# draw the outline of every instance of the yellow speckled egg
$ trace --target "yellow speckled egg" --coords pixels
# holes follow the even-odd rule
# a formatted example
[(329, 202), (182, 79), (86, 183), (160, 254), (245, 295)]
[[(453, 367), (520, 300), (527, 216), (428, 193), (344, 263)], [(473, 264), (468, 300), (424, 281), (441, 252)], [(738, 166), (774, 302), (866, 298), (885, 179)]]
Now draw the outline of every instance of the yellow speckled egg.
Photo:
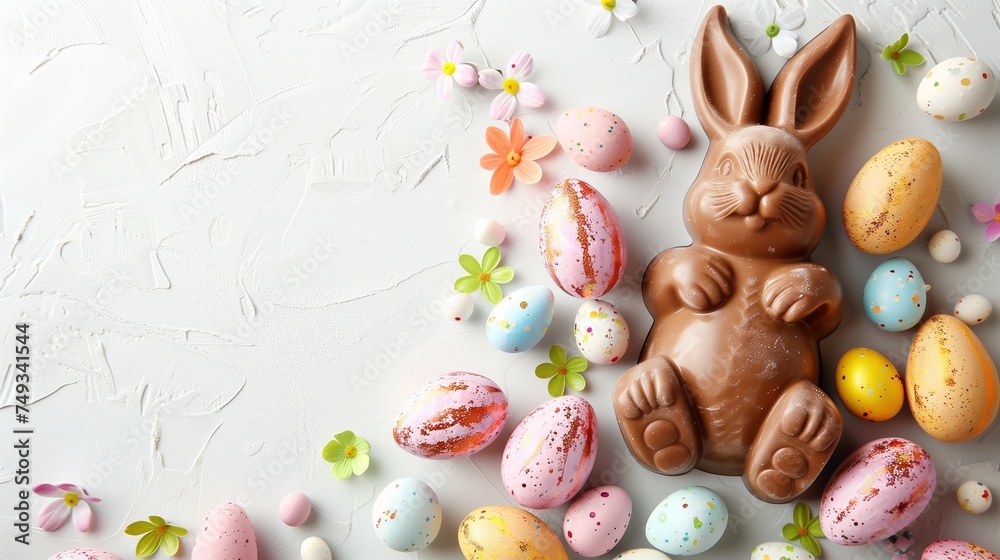
[(542, 521), (532, 514), (519, 508), (506, 506), (490, 506), (474, 510), (463, 520), (459, 528), (458, 537), (460, 549), (467, 560), (499, 560), (503, 559), (544, 560), (568, 560), (567, 554), (558, 536)]
[(911, 346), (906, 373), (907, 396), (913, 415), (924, 431), (941, 441), (960, 442), (974, 438), (988, 428), (996, 417), (1000, 403), (997, 392), (1000, 380), (995, 366), (983, 345), (971, 329), (958, 319), (948, 314), (939, 314), (930, 318), (918, 329)]
[(880, 422), (894, 417), (901, 410), (904, 400), (904, 389), (902, 381), (896, 369), (888, 359), (877, 351), (867, 348), (859, 347), (847, 351), (840, 360), (837, 368), (836, 387), (841, 400), (849, 411), (856, 416), (869, 421)]
[(903, 248), (917, 237), (929, 221), (935, 209), (940, 192), (942, 180), (942, 160), (936, 147), (926, 140), (915, 138), (896, 142), (882, 149), (863, 166), (848, 189), (843, 206), (843, 220), (848, 237), (858, 249), (871, 254), (886, 254)]

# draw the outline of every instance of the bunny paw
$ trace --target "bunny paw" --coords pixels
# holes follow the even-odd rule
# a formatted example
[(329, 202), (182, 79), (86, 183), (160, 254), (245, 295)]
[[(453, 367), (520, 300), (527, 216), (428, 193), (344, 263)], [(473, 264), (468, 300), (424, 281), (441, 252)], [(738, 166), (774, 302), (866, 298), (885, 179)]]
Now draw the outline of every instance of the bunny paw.
[(689, 248), (690, 253), (687, 260), (682, 260), (678, 262), (674, 270), (674, 280), (676, 284), (678, 296), (687, 307), (701, 311), (706, 311), (717, 306), (726, 300), (733, 291), (733, 273), (729, 265), (719, 256), (711, 252)]

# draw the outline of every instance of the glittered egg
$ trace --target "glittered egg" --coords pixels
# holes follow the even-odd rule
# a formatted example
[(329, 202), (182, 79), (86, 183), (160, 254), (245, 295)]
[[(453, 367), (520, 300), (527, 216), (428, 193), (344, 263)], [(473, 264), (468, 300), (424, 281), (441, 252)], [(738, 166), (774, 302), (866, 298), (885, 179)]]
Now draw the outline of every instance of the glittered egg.
[(918, 445), (902, 438), (884, 438), (866, 444), (845, 459), (834, 472), (822, 495), (819, 516), (821, 528), (827, 539), (833, 543), (848, 546), (864, 545), (887, 537), (902, 530), (919, 516), (930, 502), (936, 485), (936, 471), (930, 456)]
[(97, 549), (89, 548), (74, 548), (58, 553), (48, 559), (51, 560), (122, 560), (120, 557), (112, 553)]
[(500, 466), (501, 479), (508, 492), (517, 503), (533, 509), (547, 509), (557, 507), (569, 501), (586, 483), (596, 458), (598, 439), (597, 415), (587, 400), (576, 396), (562, 396), (547, 401), (524, 418), (513, 431), (504, 449)]
[(332, 553), (327, 543), (321, 537), (311, 536), (304, 540), (300, 547), (300, 554), (301, 560), (332, 560)]
[(394, 481), (385, 486), (374, 502), (372, 510), (372, 521), (376, 534), (388, 547), (401, 552), (407, 552), (419, 550), (429, 545), (437, 537), (442, 521), (442, 507), (434, 490), (422, 480), (411, 477), (405, 477)]
[(657, 550), (645, 548), (639, 549), (632, 549), (624, 552), (614, 557), (614, 560), (671, 560), (669, 556)]
[(631, 518), (632, 502), (626, 491), (616, 486), (600, 486), (583, 493), (572, 502), (567, 510), (564, 521), (563, 530), (566, 541), (572, 550), (584, 557), (595, 557), (610, 552), (618, 543), (628, 527)]
[(698, 554), (709, 550), (722, 538), (728, 523), (728, 509), (722, 497), (712, 490), (698, 486), (692, 486), (675, 491), (654, 508), (647, 521), (645, 534), (648, 541), (656, 548), (668, 554), (683, 556)]
[(979, 324), (986, 320), (992, 313), (992, 304), (985, 296), (978, 294), (970, 294), (958, 300), (955, 305), (953, 313), (955, 317), (970, 326)]
[(623, 317), (613, 305), (603, 300), (586, 300), (578, 310), (574, 324), (574, 337), (581, 354), (590, 362), (601, 365), (605, 365), (617, 362), (627, 351), (630, 337), (628, 326)]
[(498, 246), (505, 240), (505, 231), (502, 225), (491, 219), (487, 218), (483, 218), (476, 222), (474, 235), (478, 242), (484, 245), (492, 247)]
[(456, 292), (447, 301), (447, 309), (444, 317), (449, 321), (454, 322), (464, 322), (470, 318), (474, 310), (474, 302), (472, 297), (467, 293)]
[(557, 121), (555, 130), (558, 141), (563, 150), (568, 154), (573, 162), (589, 170), (603, 172), (612, 171), (620, 168), (626, 164), (632, 152), (632, 137), (629, 128), (619, 116), (603, 109), (592, 107), (575, 107), (564, 112)]
[(930, 239), (928, 243), (928, 249), (931, 256), (938, 262), (946, 264), (955, 261), (961, 253), (961, 242), (956, 233), (950, 230), (942, 230), (935, 233)]
[(984, 432), (996, 418), (1000, 401), (998, 395), (1000, 384), (996, 367), (982, 343), (969, 327), (951, 315), (938, 314), (927, 320), (917, 331), (911, 344), (905, 375), (908, 402), (914, 417), (925, 432), (941, 441), (954, 442), (967, 441)]
[(799, 547), (787, 542), (767, 542), (754, 547), (751, 553), (751, 560), (816, 560), (813, 555)]
[(257, 560), (258, 556), (256, 537), (253, 527), (244, 509), (232, 502), (225, 502), (214, 507), (207, 513), (198, 530), (191, 554), (191, 560)]
[(901, 409), (904, 401), (905, 393), (902, 380), (895, 367), (887, 358), (875, 350), (859, 347), (847, 351), (841, 358), (837, 366), (836, 387), (841, 400), (847, 409), (856, 416), (869, 421), (880, 422), (894, 417)]
[(279, 516), (283, 523), (289, 526), (296, 527), (302, 525), (307, 519), (311, 512), (311, 503), (307, 496), (299, 492), (291, 492), (284, 497), (279, 505)]
[(577, 179), (567, 179), (553, 187), (543, 209), (539, 229), (539, 247), (547, 271), (554, 282), (569, 295), (582, 298), (599, 298), (614, 288), (624, 274), (626, 258), (626, 238), (618, 217), (608, 201), (593, 186)]
[(690, 128), (684, 120), (677, 116), (669, 115), (659, 121), (657, 129), (659, 139), (663, 145), (672, 150), (679, 150), (685, 147), (689, 142), (691, 135)]
[(458, 528), (458, 540), (461, 551), (467, 560), (536, 559), (554, 560), (567, 560), (568, 556), (558, 536), (544, 522), (534, 515), (520, 508), (505, 506), (490, 506), (475, 510), (466, 516)]
[(868, 278), (863, 291), (864, 310), (867, 318), (876, 326), (885, 331), (894, 332), (904, 331), (916, 325), (922, 317), (926, 308), (926, 289), (923, 278), (913, 263), (903, 258), (891, 258), (879, 265)]
[(554, 314), (554, 294), (545, 286), (530, 286), (518, 290), (504, 297), (494, 308), (487, 319), (486, 332), (489, 342), (496, 348), (504, 352), (513, 353), (523, 352), (535, 346), (545, 336)]
[(956, 496), (959, 506), (965, 511), (971, 514), (980, 514), (985, 512), (990, 508), (993, 498), (992, 493), (988, 487), (981, 481), (970, 480), (965, 482), (959, 486)]
[(920, 560), (1000, 560), (1000, 556), (985, 548), (968, 542), (950, 539), (944, 539), (930, 544), (924, 551)]
[(927, 114), (939, 120), (954, 121), (962, 121), (976, 117), (988, 107), (994, 98), (997, 86), (995, 73), (986, 63), (978, 59), (969, 57), (957, 57), (942, 61), (933, 67), (920, 82), (917, 89), (916, 100), (919, 107)]
[(500, 387), (490, 379), (473, 373), (453, 372), (435, 378), (411, 395), (397, 416), (393, 431), (393, 437), (400, 448), (416, 456), (434, 459), (445, 459), (469, 456), (485, 448), (498, 437), (506, 421), (509, 402)]

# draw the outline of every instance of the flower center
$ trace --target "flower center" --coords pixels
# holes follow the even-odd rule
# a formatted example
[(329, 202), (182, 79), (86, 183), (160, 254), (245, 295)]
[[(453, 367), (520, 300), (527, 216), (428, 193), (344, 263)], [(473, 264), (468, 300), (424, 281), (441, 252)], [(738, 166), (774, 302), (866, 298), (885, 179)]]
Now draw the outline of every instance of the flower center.
[(157, 526), (155, 530), (158, 535), (162, 536), (166, 531), (167, 527), (165, 526)]
[(773, 38), (778, 35), (780, 31), (780, 27), (776, 23), (772, 23), (765, 28), (765, 33), (768, 37)]
[(64, 504), (69, 507), (72, 508), (77, 506), (80, 500), (80, 498), (78, 494), (71, 492), (67, 492), (64, 497)]
[(613, 11), (616, 7), (616, 0), (602, 0), (601, 3), (602, 7), (609, 11)]
[(565, 366), (559, 366), (557, 372), (560, 375), (565, 375), (567, 372), (567, 370)]
[(804, 536), (809, 533), (808, 532), (807, 528), (803, 527), (798, 528), (798, 530), (799, 536)]
[(892, 51), (891, 58), (894, 60), (898, 60), (900, 55), (898, 51), (894, 51), (893, 53)]
[(506, 157), (506, 160), (509, 166), (514, 167), (520, 163), (521, 157), (519, 153), (515, 151), (511, 151)]
[(489, 281), (490, 279), (490, 274), (485, 272), (484, 272), (479, 275), (479, 280), (484, 283)]
[(517, 94), (519, 90), (520, 86), (519, 82), (512, 78), (506, 78), (503, 83), (503, 88), (508, 94), (513, 95)]
[(999, 213), (995, 216), (994, 221), (996, 222), (1000, 222), (1000, 213)]
[(357, 449), (353, 446), (348, 446), (345, 450), (344, 454), (346, 458), (352, 459), (356, 457), (358, 452), (357, 453)]
[(456, 70), (456, 65), (451, 62), (446, 62), (442, 67), (442, 73), (449, 76), (453, 75)]

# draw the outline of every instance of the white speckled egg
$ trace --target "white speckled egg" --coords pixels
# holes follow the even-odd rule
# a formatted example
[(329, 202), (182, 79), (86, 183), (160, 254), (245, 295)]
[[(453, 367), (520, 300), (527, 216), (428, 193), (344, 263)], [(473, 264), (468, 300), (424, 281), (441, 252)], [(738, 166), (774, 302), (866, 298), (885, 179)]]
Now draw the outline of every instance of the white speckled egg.
[(406, 477), (389, 483), (375, 500), (372, 512), (372, 519), (376, 534), (386, 545), (395, 550), (405, 552), (420, 550), (428, 545), (437, 537), (442, 521), (442, 509), (436, 493), (428, 484), (416, 478)]
[(528, 350), (536, 345), (544, 336), (548, 329), (554, 314), (554, 294), (545, 286), (530, 286), (518, 290), (506, 296), (495, 306), (487, 320), (486, 328), (487, 338), (494, 347), (504, 352), (517, 353)]
[(982, 481), (969, 480), (960, 485), (957, 491), (957, 499), (960, 506), (963, 510), (971, 514), (980, 514), (986, 512), (990, 507), (992, 503), (992, 492)]
[(874, 325), (887, 332), (898, 332), (906, 330), (917, 324), (922, 317), (926, 308), (926, 289), (923, 278), (913, 263), (906, 259), (897, 257), (886, 260), (873, 271), (866, 283), (863, 292), (864, 310), (867, 317)]
[(645, 548), (639, 549), (632, 549), (624, 552), (615, 557), (614, 560), (671, 560), (671, 558), (665, 554), (657, 550)]
[(489, 218), (482, 218), (475, 224), (475, 237), (481, 244), (492, 247), (498, 246), (505, 240), (505, 230), (501, 224)]
[(956, 233), (950, 230), (941, 230), (934, 234), (928, 242), (928, 249), (931, 256), (938, 262), (947, 264), (956, 260), (961, 251), (961, 242)]
[(472, 296), (465, 293), (457, 292), (447, 300), (447, 310), (445, 314), (446, 320), (452, 322), (464, 322), (470, 318), (474, 310), (474, 302)]
[(319, 537), (311, 536), (304, 540), (300, 548), (300, 554), (301, 560), (332, 560), (332, 553), (327, 543)]
[(560, 145), (575, 163), (589, 170), (603, 172), (616, 170), (626, 164), (632, 152), (632, 138), (629, 128), (619, 116), (606, 110), (594, 107), (574, 107), (564, 112), (556, 122), (556, 135)]
[(751, 560), (816, 560), (813, 555), (799, 547), (787, 542), (769, 542), (758, 545), (751, 551)]
[(574, 324), (574, 336), (576, 343), (582, 354), (588, 361), (601, 365), (605, 365), (617, 362), (627, 351), (630, 338), (628, 326), (623, 317), (613, 305), (603, 300), (586, 300), (578, 310)]
[(986, 109), (992, 101), (996, 92), (996, 77), (992, 69), (983, 61), (969, 57), (957, 57), (943, 61), (932, 68), (919, 83), (916, 96), (916, 100), (921, 109), (938, 120), (955, 121), (967, 120), (976, 117)]
[(198, 530), (192, 549), (191, 560), (257, 560), (258, 554), (255, 532), (247, 514), (243, 508), (231, 502), (225, 502), (214, 507), (207, 513)]
[(631, 518), (632, 502), (626, 491), (616, 486), (601, 486), (583, 493), (571, 503), (566, 513), (563, 528), (566, 541), (570, 548), (582, 556), (595, 557), (610, 552), (617, 544), (627, 529)]
[(992, 304), (986, 297), (978, 294), (971, 294), (962, 298), (955, 304), (954, 311), (954, 316), (966, 324), (972, 326), (983, 322), (992, 314)]
[(649, 516), (646, 526), (646, 539), (656, 548), (669, 554), (684, 556), (698, 554), (709, 550), (722, 538), (728, 523), (728, 509), (722, 497), (712, 490), (699, 486), (693, 486), (680, 489), (671, 494), (656, 507)]
[(1000, 556), (998, 556), (991, 551), (975, 544), (957, 540), (949, 539), (943, 539), (930, 544), (924, 551), (920, 560), (1000, 560)]
[(90, 548), (74, 548), (58, 553), (48, 559), (51, 560), (122, 560), (119, 556), (102, 550)]

